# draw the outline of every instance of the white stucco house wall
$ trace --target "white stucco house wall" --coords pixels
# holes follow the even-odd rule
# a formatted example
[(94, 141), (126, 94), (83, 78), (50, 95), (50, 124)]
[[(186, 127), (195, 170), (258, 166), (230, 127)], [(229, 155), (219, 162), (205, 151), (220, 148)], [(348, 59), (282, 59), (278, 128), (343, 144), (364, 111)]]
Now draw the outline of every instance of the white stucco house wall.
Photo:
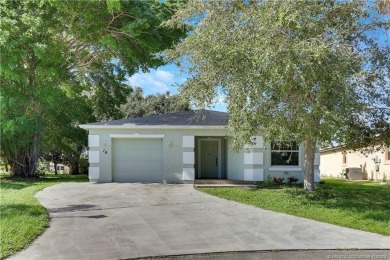
[[(355, 151), (348, 150), (341, 146), (320, 149), (320, 156), (321, 162), (320, 169), (321, 175), (325, 176), (340, 177), (342, 172), (347, 168), (361, 168), (363, 179), (370, 180), (383, 180), (384, 176), (388, 181), (390, 178), (390, 147), (386, 147), (379, 151), (365, 154)], [(373, 159), (374, 158), (380, 162), (377, 168)]]
[[(206, 110), (199, 114), (194, 111), (188, 111), (159, 115), (155, 115), (111, 121), (85, 124), (80, 127), (89, 131), (88, 141), (89, 145), (89, 180), (95, 182), (129, 182), (152, 183), (190, 183), (196, 179), (226, 179), (252, 181), (262, 181), (274, 176), (286, 179), (290, 176), (294, 176), (303, 182), (303, 167), (304, 157), (303, 145), (294, 143), (288, 148), (278, 146), (274, 143), (265, 142), (261, 133), (253, 137), (256, 143), (252, 146), (248, 145), (237, 152), (230, 149), (233, 137), (229, 135), (227, 128), (228, 118), (228, 113)], [(319, 182), (319, 153), (316, 153), (315, 166), (315, 181)], [(284, 160), (285, 156), (289, 156), (290, 160)]]

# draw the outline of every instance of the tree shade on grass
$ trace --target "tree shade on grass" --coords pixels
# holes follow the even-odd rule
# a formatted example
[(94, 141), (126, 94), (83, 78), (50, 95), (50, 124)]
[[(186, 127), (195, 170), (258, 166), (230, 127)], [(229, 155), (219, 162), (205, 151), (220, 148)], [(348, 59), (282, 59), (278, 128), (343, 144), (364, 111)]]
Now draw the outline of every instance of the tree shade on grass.
[(222, 198), (258, 207), (263, 209), (275, 211), (337, 225), (361, 230), (386, 235), (390, 235), (390, 185), (381, 185), (375, 182), (360, 182), (348, 181), (337, 179), (325, 178), (325, 184), (318, 184), (318, 190), (312, 193), (304, 191), (300, 186), (268, 186), (257, 189), (227, 188), (202, 188), (200, 191)]
[(8, 176), (2, 175), (0, 181), (0, 236), (1, 240), (0, 253), (0, 260), (24, 248), (28, 245), (48, 227), (50, 219), (47, 211), (38, 201), (34, 196), (35, 193), (49, 186), (64, 182), (84, 182), (88, 181), (87, 175), (57, 175), (47, 174), (44, 178), (27, 180), (9, 179)]

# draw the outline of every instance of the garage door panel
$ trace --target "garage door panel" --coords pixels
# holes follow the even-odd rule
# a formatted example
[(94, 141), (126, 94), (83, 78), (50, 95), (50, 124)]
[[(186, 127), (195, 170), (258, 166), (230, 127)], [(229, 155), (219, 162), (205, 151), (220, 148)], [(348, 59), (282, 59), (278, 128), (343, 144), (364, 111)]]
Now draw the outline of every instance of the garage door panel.
[[(115, 173), (115, 177), (114, 181), (119, 182), (138, 182), (145, 183), (162, 182), (162, 178), (161, 173), (156, 172), (156, 168), (161, 168), (162, 166), (160, 162), (156, 162), (155, 164), (147, 164), (141, 169), (138, 167), (130, 169), (124, 168), (118, 168)], [(149, 174), (152, 173), (154, 174)]]
[(162, 139), (120, 139), (118, 140), (114, 140), (113, 145), (113, 180), (117, 182), (162, 182)]

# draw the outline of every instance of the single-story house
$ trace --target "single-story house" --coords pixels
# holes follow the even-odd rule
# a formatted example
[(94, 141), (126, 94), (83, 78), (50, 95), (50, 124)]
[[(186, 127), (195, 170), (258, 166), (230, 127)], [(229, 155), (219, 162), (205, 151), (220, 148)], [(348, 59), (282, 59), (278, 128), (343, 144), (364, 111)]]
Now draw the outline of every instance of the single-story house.
[[(247, 145), (239, 151), (230, 150), (233, 138), (227, 131), (228, 113), (207, 110), (203, 110), (199, 113), (192, 111), (187, 111), (165, 114), (85, 124), (80, 127), (89, 131), (88, 141), (89, 145), (89, 180), (95, 182), (127, 182), (156, 183), (190, 183), (197, 179), (224, 179), (254, 181), (262, 181), (272, 177), (282, 177), (286, 181), (289, 176), (294, 176), (303, 182), (303, 166), (304, 160), (303, 145), (295, 142), (288, 142), (293, 145), (281, 145), (276, 143), (264, 142), (261, 133), (254, 137), (254, 145)], [(316, 153), (315, 166), (315, 181), (319, 181), (319, 153)]]
[(324, 176), (341, 177), (345, 173), (347, 168), (361, 168), (362, 179), (369, 180), (377, 180), (390, 179), (390, 147), (369, 153), (363, 153), (356, 151), (348, 150), (342, 146), (334, 146), (336, 147), (331, 147), (320, 149), (320, 155), (321, 163), (320, 167), (321, 175)]

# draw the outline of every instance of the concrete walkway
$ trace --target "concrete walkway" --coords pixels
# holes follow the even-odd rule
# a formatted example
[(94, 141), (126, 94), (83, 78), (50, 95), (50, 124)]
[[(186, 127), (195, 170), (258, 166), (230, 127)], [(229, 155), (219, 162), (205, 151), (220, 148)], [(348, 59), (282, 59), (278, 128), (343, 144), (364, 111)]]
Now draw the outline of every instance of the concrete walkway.
[(269, 211), (217, 198), (197, 191), (191, 185), (125, 184), (112, 183), (104, 184), (80, 183), (64, 183), (47, 188), (37, 194), (37, 198), (50, 212), (52, 219), (50, 228), (28, 248), (13, 257), (13, 259), (122, 259), (138, 257), (234, 251), (288, 249), (337, 249), (341, 248), (372, 249), (390, 249), (390, 237), (341, 227)]

